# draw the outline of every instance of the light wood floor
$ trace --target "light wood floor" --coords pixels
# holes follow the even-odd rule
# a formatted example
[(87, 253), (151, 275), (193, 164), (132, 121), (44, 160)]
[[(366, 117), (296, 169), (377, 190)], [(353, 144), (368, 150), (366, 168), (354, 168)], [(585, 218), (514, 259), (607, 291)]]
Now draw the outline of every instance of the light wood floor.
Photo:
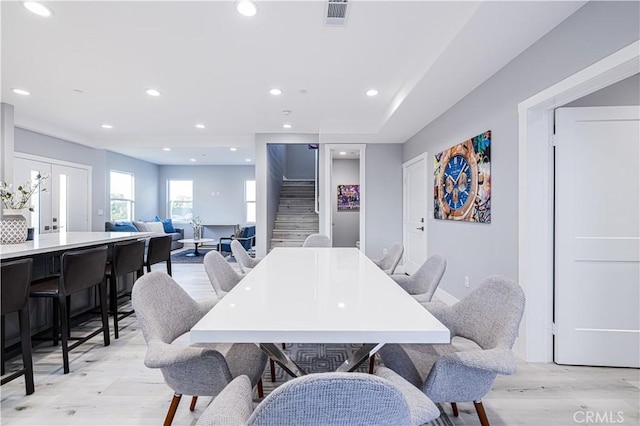
[[(146, 346), (136, 322), (135, 315), (123, 320), (119, 340), (112, 339), (110, 347), (103, 347), (99, 336), (70, 352), (70, 374), (63, 376), (60, 348), (44, 343), (34, 348), (34, 360), (36, 392), (29, 396), (24, 396), (24, 380), (18, 379), (1, 387), (1, 425), (158, 425), (162, 423), (172, 395), (171, 391), (164, 383), (160, 372), (144, 367), (143, 362)], [(639, 425), (640, 372), (635, 369), (575, 367), (520, 362), (519, 371), (513, 376), (498, 377), (491, 392), (483, 400), (492, 425), (545, 425), (554, 426), (584, 424), (614, 424)], [(196, 299), (214, 298), (214, 294), (202, 265), (174, 264), (173, 277)], [(188, 400), (186, 396), (178, 409), (174, 425), (193, 425), (211, 399), (202, 397), (193, 413), (188, 410)], [(456, 425), (479, 425), (472, 403), (460, 403), (460, 417), (453, 418), (449, 407), (445, 407)], [(19, 360), (13, 359), (6, 366), (20, 365)]]

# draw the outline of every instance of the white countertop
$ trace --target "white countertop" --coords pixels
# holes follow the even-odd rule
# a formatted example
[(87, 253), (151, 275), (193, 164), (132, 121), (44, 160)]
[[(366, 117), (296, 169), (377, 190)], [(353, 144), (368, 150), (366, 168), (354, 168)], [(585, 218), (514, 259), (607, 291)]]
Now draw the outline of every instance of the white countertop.
[(20, 244), (12, 244), (0, 245), (0, 259), (4, 260), (35, 255), (104, 244), (109, 244), (117, 242), (149, 237), (156, 234), (149, 232), (60, 232), (56, 233), (38, 234), (34, 235), (34, 240), (25, 242)]
[(257, 343), (280, 342), (303, 343), (450, 343), (450, 331), (419, 304), (369, 259), (356, 248), (274, 248), (242, 281), (193, 327), (190, 334), (192, 342), (236, 342)]

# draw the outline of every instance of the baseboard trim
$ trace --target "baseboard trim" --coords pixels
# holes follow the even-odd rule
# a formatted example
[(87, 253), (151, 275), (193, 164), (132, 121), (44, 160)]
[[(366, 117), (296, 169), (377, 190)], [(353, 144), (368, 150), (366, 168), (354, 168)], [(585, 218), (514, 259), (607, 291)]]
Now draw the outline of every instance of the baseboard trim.
[(434, 296), (449, 306), (454, 304), (458, 302), (459, 300), (441, 288), (438, 288), (435, 293)]

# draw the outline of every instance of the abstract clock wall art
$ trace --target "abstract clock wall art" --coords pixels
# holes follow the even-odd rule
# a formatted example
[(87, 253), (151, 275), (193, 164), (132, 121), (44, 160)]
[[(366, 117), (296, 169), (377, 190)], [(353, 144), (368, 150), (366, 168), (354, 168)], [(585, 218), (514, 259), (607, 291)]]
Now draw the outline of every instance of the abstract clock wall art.
[(360, 205), (360, 200), (359, 185), (351, 184), (353, 185), (338, 185), (337, 194), (337, 211), (359, 211)]
[(436, 155), (434, 167), (434, 218), (438, 219), (464, 221), (484, 223), (491, 223), (491, 163), (490, 159), (491, 137), (491, 130), (485, 132), (452, 147)]

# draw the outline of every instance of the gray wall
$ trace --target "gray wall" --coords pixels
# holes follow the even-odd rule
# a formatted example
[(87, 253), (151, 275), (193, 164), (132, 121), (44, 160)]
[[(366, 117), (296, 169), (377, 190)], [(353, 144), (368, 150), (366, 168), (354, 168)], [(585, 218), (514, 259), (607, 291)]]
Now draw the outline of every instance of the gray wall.
[(360, 184), (359, 178), (360, 164), (360, 160), (333, 159), (332, 164), (332, 173), (331, 180), (332, 184), (331, 191), (332, 217), (332, 243), (333, 247), (356, 247), (356, 242), (360, 240), (359, 232), (360, 220), (360, 211), (337, 211), (337, 186), (347, 184)]
[[(161, 217), (168, 217), (167, 190), (169, 180), (193, 180), (193, 208), (194, 216), (200, 216), (204, 225), (230, 225), (226, 227), (204, 227), (203, 237), (210, 238), (217, 238), (230, 235), (232, 231), (231, 225), (237, 225), (244, 226), (246, 219), (245, 192), (245, 180), (255, 180), (254, 166), (168, 166), (162, 165), (159, 172), (159, 208), (157, 214)], [(181, 227), (185, 227), (185, 238), (191, 238), (193, 233), (189, 223), (177, 223)]]
[(640, 105), (640, 74), (636, 74), (621, 81), (572, 102), (563, 107), (578, 107), (601, 106), (631, 106)]
[(286, 146), (286, 168), (284, 174), (287, 179), (315, 179), (315, 154), (316, 150), (309, 149), (307, 144), (291, 144)]
[[(267, 239), (271, 239), (273, 232), (274, 225), (280, 197), (280, 191), (282, 184), (283, 177), (286, 167), (286, 159), (287, 145), (275, 144), (267, 144), (267, 228), (266, 233)], [(270, 241), (267, 244), (267, 250), (270, 250)]]
[[(134, 215), (135, 220), (150, 221), (157, 215), (164, 218), (164, 209), (159, 209), (159, 166), (151, 163), (108, 151), (106, 159), (107, 163), (106, 168), (107, 177), (106, 182), (106, 186), (107, 202), (109, 202), (110, 190), (109, 174), (111, 170), (130, 173), (134, 175), (135, 206)], [(109, 206), (105, 211), (105, 220), (109, 219)]]
[[(639, 26), (640, 2), (590, 2), (537, 42), (453, 107), (420, 131), (405, 143), (403, 157), (405, 161), (427, 151), (431, 159), (434, 154), (487, 130), (492, 130), (492, 223), (488, 225), (435, 220), (431, 218), (427, 222), (429, 254), (439, 253), (447, 258), (448, 266), (440, 287), (459, 299), (470, 290), (464, 287), (464, 276), (469, 275), (472, 289), (482, 279), (491, 274), (501, 274), (516, 278), (518, 274), (518, 120), (517, 107), (518, 103), (639, 39)], [(433, 176), (433, 162), (429, 161), (429, 177)], [(427, 181), (427, 191), (432, 187), (432, 181)]]
[(367, 144), (366, 151), (365, 197), (366, 209), (365, 213), (366, 253), (369, 257), (376, 258), (382, 257), (383, 249), (388, 248), (395, 242), (402, 242), (403, 219), (402, 210), (403, 201), (402, 196), (402, 180), (403, 146), (399, 144)]
[[(92, 166), (92, 208), (91, 215), (93, 231), (104, 231), (104, 222), (108, 217), (109, 195), (106, 189), (107, 185), (106, 173), (107, 167), (107, 150), (95, 149), (60, 139), (16, 127), (15, 132), (15, 151), (80, 164)], [(98, 210), (103, 210), (106, 215), (98, 216)]]

